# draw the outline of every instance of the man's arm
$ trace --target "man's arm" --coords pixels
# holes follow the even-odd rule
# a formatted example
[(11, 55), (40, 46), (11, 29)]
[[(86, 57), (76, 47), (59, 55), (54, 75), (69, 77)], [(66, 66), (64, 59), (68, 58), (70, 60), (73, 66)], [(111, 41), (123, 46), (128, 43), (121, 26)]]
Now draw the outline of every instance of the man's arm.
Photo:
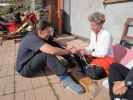
[(71, 53), (70, 50), (60, 48), (52, 46), (46, 43), (45, 44), (41, 46), (40, 51), (44, 52), (45, 53), (52, 54), (50, 55), (55, 55), (59, 56), (69, 54)]

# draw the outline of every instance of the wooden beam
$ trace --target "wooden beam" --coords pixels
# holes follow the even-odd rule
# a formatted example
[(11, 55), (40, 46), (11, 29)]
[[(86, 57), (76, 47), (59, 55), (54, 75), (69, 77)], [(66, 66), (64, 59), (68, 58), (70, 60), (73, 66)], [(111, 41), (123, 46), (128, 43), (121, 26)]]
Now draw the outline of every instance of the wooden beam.
[(128, 0), (104, 0), (104, 2), (102, 3), (107, 4), (111, 4), (124, 2), (128, 2)]
[(57, 22), (58, 26), (58, 32), (61, 33), (62, 33), (62, 25), (63, 21), (62, 23), (63, 10), (63, 1), (65, 0), (57, 0), (57, 7), (58, 5), (57, 10), (57, 20), (58, 24)]
[(52, 9), (51, 0), (49, 0), (47, 1), (48, 9), (48, 22), (51, 22), (52, 20)]

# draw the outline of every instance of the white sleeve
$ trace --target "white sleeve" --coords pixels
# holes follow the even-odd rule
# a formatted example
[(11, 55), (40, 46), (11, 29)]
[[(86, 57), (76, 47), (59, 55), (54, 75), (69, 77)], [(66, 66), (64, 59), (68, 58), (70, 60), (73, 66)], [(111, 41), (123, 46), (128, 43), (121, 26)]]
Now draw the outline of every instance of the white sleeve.
[(110, 34), (109, 33), (105, 35), (100, 39), (100, 40), (97, 46), (96, 47), (94, 52), (92, 52), (92, 56), (97, 57), (103, 57), (107, 56), (112, 46), (112, 38)]
[(86, 47), (85, 48), (85, 52), (89, 54), (91, 54), (93, 52), (92, 43), (91, 43)]
[(89, 44), (85, 49), (85, 51), (89, 53), (90, 54), (93, 50), (93, 46), (94, 48), (93, 44), (94, 40), (93, 41), (94, 38), (92, 34), (92, 31), (90, 34), (90, 39)]

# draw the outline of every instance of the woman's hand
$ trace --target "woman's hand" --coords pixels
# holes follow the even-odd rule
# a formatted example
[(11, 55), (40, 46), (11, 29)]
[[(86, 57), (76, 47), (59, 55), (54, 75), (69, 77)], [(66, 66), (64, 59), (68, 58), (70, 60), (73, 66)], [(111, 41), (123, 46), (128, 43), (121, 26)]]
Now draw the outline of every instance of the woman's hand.
[(89, 55), (84, 48), (79, 48), (71, 46), (72, 47), (68, 46), (70, 47), (66, 47), (66, 49), (71, 51), (72, 55), (73, 54), (85, 55)]

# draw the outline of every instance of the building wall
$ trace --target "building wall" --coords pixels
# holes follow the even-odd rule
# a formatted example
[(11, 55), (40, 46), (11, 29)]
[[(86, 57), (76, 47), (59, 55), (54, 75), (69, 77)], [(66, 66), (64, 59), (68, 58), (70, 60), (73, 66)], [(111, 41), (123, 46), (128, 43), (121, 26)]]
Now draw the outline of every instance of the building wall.
[(71, 14), (71, 0), (64, 0), (64, 5), (63, 18), (64, 27), (63, 31), (67, 32), (67, 33), (71, 32), (70, 18)]
[[(133, 12), (132, 14), (133, 8), (133, 2), (121, 3), (113, 4), (105, 6), (103, 5), (102, 0), (69, 0), (69, 3), (68, 0), (64, 0), (64, 1), (68, 1), (64, 4), (66, 12), (69, 12), (70, 20), (70, 29), (72, 30), (69, 30), (71, 33), (82, 37), (89, 38), (90, 26), (89, 27), (88, 17), (90, 14), (96, 11), (99, 11), (105, 14), (107, 19), (105, 25), (104, 24), (105, 29), (107, 29), (112, 35), (114, 39), (114, 43), (118, 43), (120, 40), (122, 34), (123, 28), (124, 23), (128, 17), (133, 17)], [(133, 30), (131, 30), (129, 31), (133, 33)], [(69, 8), (69, 9), (67, 8), (68, 6)]]

